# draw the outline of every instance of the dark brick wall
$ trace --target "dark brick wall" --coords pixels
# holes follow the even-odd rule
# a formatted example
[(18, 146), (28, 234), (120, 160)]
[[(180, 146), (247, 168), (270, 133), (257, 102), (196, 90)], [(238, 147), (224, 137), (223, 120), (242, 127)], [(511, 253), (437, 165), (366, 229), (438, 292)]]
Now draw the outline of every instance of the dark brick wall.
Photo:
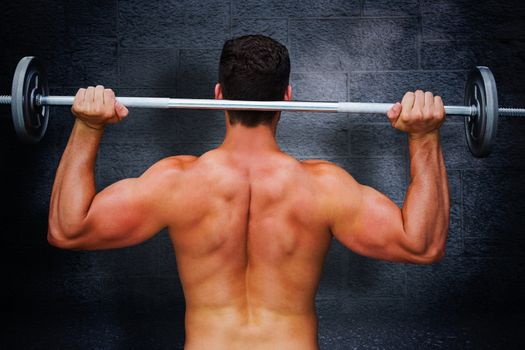
[[(373, 101), (379, 102), (399, 100), (405, 91), (423, 87), (442, 95), (447, 104), (462, 104), (465, 76), (472, 65), (490, 65), (496, 77), (501, 105), (525, 105), (525, 6), (521, 1), (427, 0), (300, 0), (160, 1), (118, 0), (36, 1), (4, 1), (0, 26), (0, 91), (9, 91), (15, 65), (23, 55), (38, 55), (48, 67), (52, 93), (73, 94), (77, 87), (101, 83), (124, 95), (210, 98), (216, 77), (219, 53), (224, 39), (247, 33), (266, 33), (288, 45), (292, 59), (292, 81), (297, 99)], [(447, 255), (443, 261), (430, 267), (376, 261), (355, 255), (334, 241), (328, 257), (317, 301), (320, 318), (319, 341), (323, 349), (376, 348), (519, 348), (524, 342), (525, 232), (525, 121), (502, 118), (494, 151), (487, 159), (474, 159), (467, 150), (461, 117), (450, 117), (441, 130), (451, 189), (452, 209)], [(54, 174), (73, 122), (67, 108), (55, 108), (46, 138), (38, 145), (24, 146), (16, 142), (10, 119), (0, 118), (0, 164), (4, 208), (1, 213), (2, 330), (0, 348), (182, 348), (184, 300), (166, 231), (140, 246), (104, 252), (72, 252), (53, 249), (46, 241), (48, 203)], [(299, 159), (318, 157), (335, 161), (352, 173), (360, 182), (374, 186), (401, 205), (409, 180), (406, 137), (389, 126), (385, 117), (285, 113), (278, 134), (282, 148)], [(124, 177), (137, 176), (159, 158), (175, 154), (200, 154), (220, 143), (224, 130), (221, 112), (134, 110), (126, 121), (107, 130), (99, 155), (97, 178), (100, 189)], [(1, 107), (0, 115), (9, 116), (9, 108)]]

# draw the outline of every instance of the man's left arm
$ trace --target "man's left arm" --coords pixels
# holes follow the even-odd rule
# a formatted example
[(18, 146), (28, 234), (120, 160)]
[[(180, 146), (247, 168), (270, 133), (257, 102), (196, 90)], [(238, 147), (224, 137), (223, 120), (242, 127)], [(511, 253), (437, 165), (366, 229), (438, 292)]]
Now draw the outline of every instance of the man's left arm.
[(123, 247), (140, 243), (148, 239), (165, 226), (161, 217), (159, 194), (158, 188), (162, 183), (159, 178), (163, 174), (162, 165), (153, 166), (139, 178), (122, 180), (96, 194), (94, 167), (105, 124), (118, 122), (128, 114), (127, 109), (116, 101), (113, 92), (100, 86), (79, 90), (73, 104), (72, 111), (76, 118), (74, 127), (58, 168), (52, 192), (49, 216), (48, 240), (52, 245), (66, 249), (102, 249)]

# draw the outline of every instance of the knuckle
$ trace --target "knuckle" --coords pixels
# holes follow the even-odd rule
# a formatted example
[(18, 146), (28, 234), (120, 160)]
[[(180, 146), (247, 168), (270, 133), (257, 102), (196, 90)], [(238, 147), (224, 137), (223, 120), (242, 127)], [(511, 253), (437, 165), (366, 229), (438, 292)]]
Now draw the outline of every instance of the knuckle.
[(412, 119), (419, 120), (423, 118), (423, 112), (420, 110), (414, 110), (416, 111), (412, 111), (411, 116)]

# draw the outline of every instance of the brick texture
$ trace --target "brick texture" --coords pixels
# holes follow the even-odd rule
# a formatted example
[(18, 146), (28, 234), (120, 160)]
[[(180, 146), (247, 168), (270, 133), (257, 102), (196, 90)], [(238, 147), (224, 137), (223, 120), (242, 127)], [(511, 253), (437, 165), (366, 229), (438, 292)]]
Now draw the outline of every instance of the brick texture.
[[(13, 71), (21, 56), (36, 55), (47, 65), (52, 94), (74, 94), (80, 86), (103, 84), (116, 90), (117, 95), (204, 98), (212, 98), (218, 72), (219, 55), (224, 40), (244, 34), (260, 33), (274, 37), (290, 49), (295, 100), (392, 102), (400, 100), (407, 90), (426, 89), (441, 95), (447, 104), (462, 104), (465, 79), (472, 65), (488, 65), (495, 74), (501, 105), (525, 105), (525, 6), (522, 1), (428, 0), (309, 0), (151, 1), (127, 0), (93, 1), (36, 1), (22, 0), (3, 3), (0, 27), (0, 89), (9, 92)], [(450, 185), (451, 215), (445, 259), (434, 266), (421, 266), (377, 261), (354, 254), (334, 239), (327, 257), (316, 300), (319, 317), (319, 342), (321, 349), (383, 348), (408, 349), (520, 348), (523, 344), (525, 276), (525, 186), (521, 175), (525, 169), (525, 123), (521, 119), (500, 118), (498, 140), (490, 157), (474, 159), (467, 149), (462, 118), (450, 115), (440, 131)], [(0, 176), (5, 207), (0, 214), (2, 226), (0, 267), (4, 283), (1, 293), (5, 319), (0, 348), (182, 348), (184, 343), (184, 299), (170, 242), (166, 230), (141, 245), (124, 249), (94, 252), (62, 251), (49, 246), (46, 241), (49, 201), (54, 175), (73, 123), (69, 108), (53, 108), (48, 133), (38, 145), (17, 144), (11, 120), (0, 117)], [(385, 116), (311, 113), (284, 113), (277, 134), (281, 149), (300, 159), (319, 158), (330, 160), (351, 173), (357, 181), (382, 191), (401, 207), (410, 181), (406, 135), (392, 129)], [(225, 130), (223, 113), (216, 111), (178, 111), (135, 109), (125, 121), (106, 130), (95, 171), (99, 190), (121, 179), (140, 175), (155, 161), (174, 154), (200, 155), (221, 143)], [(10, 116), (9, 107), (0, 106), (0, 116)]]

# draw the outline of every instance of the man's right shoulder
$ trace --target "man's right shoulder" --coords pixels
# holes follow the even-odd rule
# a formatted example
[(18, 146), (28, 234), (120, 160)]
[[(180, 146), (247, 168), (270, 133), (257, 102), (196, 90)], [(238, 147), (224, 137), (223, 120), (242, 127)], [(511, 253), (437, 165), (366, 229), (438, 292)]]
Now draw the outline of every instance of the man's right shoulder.
[(144, 174), (152, 175), (154, 174), (158, 175), (180, 171), (187, 169), (193, 165), (198, 159), (198, 157), (186, 155), (179, 155), (177, 156), (173, 156), (161, 159), (152, 165)]

